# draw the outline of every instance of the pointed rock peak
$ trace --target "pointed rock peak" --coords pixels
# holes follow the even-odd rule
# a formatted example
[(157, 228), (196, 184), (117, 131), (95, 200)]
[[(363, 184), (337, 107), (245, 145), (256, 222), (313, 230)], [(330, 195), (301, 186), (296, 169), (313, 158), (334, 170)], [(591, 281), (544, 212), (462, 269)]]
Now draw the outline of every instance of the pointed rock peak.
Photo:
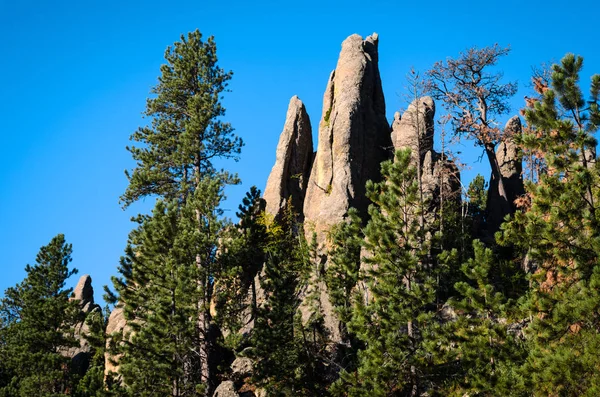
[(95, 298), (93, 297), (94, 291), (92, 285), (92, 277), (88, 275), (84, 275), (79, 279), (78, 283), (73, 292), (72, 297), (73, 300), (79, 300), (83, 304), (90, 302), (93, 303)]
[(385, 103), (378, 66), (377, 53), (378, 35), (369, 36), (366, 40), (354, 33), (344, 40), (335, 70), (330, 76), (323, 100), (323, 112), (319, 126), (319, 141), (305, 200), (304, 211), (309, 228), (311, 222), (319, 237), (324, 237), (323, 232), (343, 219), (349, 207), (356, 207), (364, 217), (369, 203), (365, 196), (365, 185), (367, 180), (380, 180), (380, 162), (389, 158), (391, 145), (389, 124), (385, 115)]
[(295, 212), (302, 213), (306, 188), (312, 163), (313, 150), (312, 131), (309, 117), (303, 103), (297, 96), (293, 96), (290, 100), (283, 130), (280, 136), (276, 154), (276, 160), (268, 179), (263, 197), (267, 203), (266, 211), (275, 216), (280, 216), (290, 196)]
[[(504, 129), (504, 134), (502, 140), (499, 144), (496, 153), (498, 164), (503, 178), (520, 178), (522, 170), (522, 161), (519, 148), (514, 141), (514, 136), (522, 133), (522, 126), (519, 116), (515, 116), (508, 120)], [(523, 188), (517, 184), (515, 193), (519, 193)]]
[(519, 116), (516, 115), (509, 119), (505, 126), (504, 131), (504, 137), (508, 138), (512, 138), (512, 136), (516, 134), (520, 134), (522, 130), (522, 125)]
[[(344, 40), (335, 70), (330, 76), (323, 99), (323, 113), (319, 124), (318, 147), (307, 188), (304, 206), (305, 232), (309, 241), (315, 231), (321, 248), (319, 254), (326, 261), (326, 236), (329, 229), (343, 220), (350, 206), (356, 208), (365, 220), (369, 201), (366, 197), (365, 185), (368, 180), (381, 181), (380, 163), (391, 156), (390, 126), (385, 114), (385, 103), (378, 66), (377, 47), (377, 36), (373, 35), (364, 41), (360, 35), (353, 35)], [(325, 325), (333, 341), (340, 341), (340, 329), (331, 302), (328, 297), (326, 286), (322, 285), (318, 294)], [(310, 304), (305, 301), (301, 307), (304, 321), (308, 318)]]
[(414, 156), (420, 152), (422, 162), (426, 153), (433, 150), (435, 103), (433, 99), (428, 96), (424, 96), (413, 101), (401, 117), (396, 112), (392, 128), (392, 140), (395, 150), (403, 148), (410, 148)]

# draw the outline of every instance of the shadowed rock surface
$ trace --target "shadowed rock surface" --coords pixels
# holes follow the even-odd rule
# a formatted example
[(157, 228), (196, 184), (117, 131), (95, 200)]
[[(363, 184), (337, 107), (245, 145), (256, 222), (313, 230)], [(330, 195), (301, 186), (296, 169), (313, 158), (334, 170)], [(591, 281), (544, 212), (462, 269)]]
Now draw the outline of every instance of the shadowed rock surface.
[[(499, 184), (497, 179), (492, 175), (490, 179), (490, 185), (488, 195), (488, 231), (492, 233), (498, 230), (505, 216), (516, 211), (514, 200), (525, 193), (522, 175), (522, 156), (518, 146), (515, 144), (513, 136), (522, 134), (522, 126), (519, 116), (513, 116), (507, 123), (504, 130), (503, 139), (499, 144), (496, 151), (496, 155), (502, 179), (507, 197), (508, 205), (504, 204), (505, 199), (499, 195)], [(504, 208), (508, 209), (511, 212), (506, 212)]]
[(302, 221), (302, 213), (307, 186), (313, 159), (313, 152), (312, 131), (309, 118), (304, 105), (298, 97), (294, 96), (290, 101), (284, 126), (277, 148), (275, 163), (269, 176), (263, 197), (266, 201), (266, 211), (276, 217), (281, 215), (290, 196), (294, 210), (299, 213)]

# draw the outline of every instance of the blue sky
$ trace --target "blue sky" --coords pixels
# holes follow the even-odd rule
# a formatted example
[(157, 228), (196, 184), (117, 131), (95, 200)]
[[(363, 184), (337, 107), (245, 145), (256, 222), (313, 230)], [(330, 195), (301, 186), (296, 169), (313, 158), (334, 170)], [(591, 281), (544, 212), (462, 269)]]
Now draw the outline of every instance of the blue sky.
[[(296, 94), (304, 101), (315, 128), (321, 116), (322, 97), (329, 74), (335, 66), (342, 40), (354, 32), (364, 36), (378, 31), (380, 38), (380, 67), (390, 122), (394, 112), (406, 107), (406, 75), (412, 67), (424, 71), (436, 61), (456, 54), (469, 47), (495, 44), (511, 45), (512, 53), (499, 63), (507, 80), (518, 80), (520, 89), (512, 102), (515, 114), (529, 91), (528, 83), (532, 66), (561, 58), (567, 51), (585, 56), (584, 87), (591, 73), (600, 72), (600, 50), (597, 43), (598, 3), (589, 0), (566, 4), (557, 1), (449, 2), (319, 1), (285, 2), (212, 1), (60, 1), (0, 0), (0, 150), (0, 293), (24, 278), (24, 264), (33, 263), (38, 249), (60, 232), (74, 245), (73, 264), (83, 274), (92, 274), (97, 298), (101, 298), (101, 285), (109, 284), (133, 224), (128, 220), (138, 212), (150, 209), (151, 200), (134, 205), (124, 212), (117, 202), (127, 183), (123, 171), (133, 165), (126, 147), (130, 133), (145, 122), (141, 115), (151, 87), (156, 83), (165, 48), (185, 33), (198, 28), (206, 35), (215, 35), (221, 67), (235, 71), (225, 102), (227, 118), (246, 143), (240, 162), (223, 164), (240, 175), (244, 184), (228, 190), (227, 214), (232, 217), (243, 194), (253, 184), (263, 189), (275, 158), (275, 150), (290, 98)], [(457, 149), (472, 168), (463, 172), (466, 181), (479, 171), (488, 177), (489, 170), (485, 164), (474, 162), (481, 153), (468, 141)]]

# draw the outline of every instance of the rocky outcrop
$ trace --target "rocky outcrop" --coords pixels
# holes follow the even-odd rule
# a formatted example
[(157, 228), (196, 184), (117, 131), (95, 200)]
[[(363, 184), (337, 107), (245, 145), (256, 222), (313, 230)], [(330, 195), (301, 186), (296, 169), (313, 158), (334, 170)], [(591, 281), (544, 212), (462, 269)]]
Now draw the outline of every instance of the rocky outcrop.
[(74, 328), (74, 337), (79, 342), (78, 346), (68, 348), (62, 353), (66, 356), (72, 358), (72, 366), (77, 373), (84, 374), (88, 367), (91, 359), (91, 347), (86, 338), (90, 331), (86, 320), (90, 313), (96, 312), (101, 316), (101, 309), (99, 305), (95, 304), (94, 299), (94, 291), (92, 285), (92, 278), (88, 275), (83, 275), (79, 280), (70, 299), (78, 302), (80, 310), (79, 319)]
[(434, 129), (435, 103), (431, 97), (426, 96), (414, 100), (409, 106), (402, 116), (397, 112), (394, 117), (394, 121), (392, 125), (392, 138), (395, 150), (410, 148), (413, 165), (419, 169), (424, 198), (429, 202), (428, 214), (436, 214), (443, 200), (460, 200), (461, 195), (460, 172), (452, 160), (434, 150)]
[(303, 102), (295, 95), (290, 101), (284, 126), (277, 148), (275, 163), (269, 176), (263, 197), (266, 201), (266, 211), (275, 216), (280, 216), (289, 198), (296, 212), (302, 213), (305, 195), (313, 159), (313, 150), (312, 131), (309, 117)]
[(390, 130), (385, 114), (385, 104), (378, 67), (378, 35), (374, 34), (363, 40), (359, 35), (352, 35), (343, 42), (336, 69), (331, 73), (324, 96), (323, 111), (319, 127), (318, 146), (309, 181), (304, 206), (305, 224), (316, 232), (322, 242), (325, 236), (324, 232), (344, 218), (349, 207), (356, 207), (361, 214), (365, 215), (369, 203), (365, 196), (365, 185), (368, 180), (380, 180), (380, 163), (389, 157), (391, 145)]
[[(123, 332), (127, 325), (127, 321), (125, 317), (124, 308), (123, 304), (119, 303), (112, 311), (109, 317), (106, 329), (107, 341), (107, 348), (111, 342), (111, 334), (119, 332)], [(105, 377), (112, 373), (118, 373), (118, 364), (119, 356), (112, 356), (107, 349), (105, 355)]]
[(422, 164), (426, 154), (433, 150), (435, 103), (431, 97), (426, 96), (414, 100), (401, 117), (399, 112), (395, 112), (392, 128), (392, 142), (396, 150), (403, 148), (411, 148), (412, 157), (416, 159), (416, 154), (419, 153), (420, 164)]
[[(325, 91), (322, 114), (319, 125), (318, 146), (307, 187), (304, 205), (305, 232), (309, 240), (315, 231), (320, 248), (322, 262), (326, 264), (325, 248), (326, 233), (331, 227), (344, 219), (350, 207), (355, 207), (365, 219), (369, 202), (364, 192), (367, 180), (380, 180), (380, 163), (391, 156), (391, 144), (390, 129), (385, 116), (385, 103), (378, 66), (378, 35), (374, 34), (363, 40), (359, 35), (352, 35), (343, 42), (336, 68), (331, 74)], [(337, 342), (341, 339), (339, 325), (330, 302), (326, 286), (322, 282), (314, 286), (318, 291), (307, 291), (307, 295), (319, 295), (318, 306), (332, 341)], [(302, 309), (304, 320), (309, 317), (310, 310), (303, 304)]]
[(525, 193), (522, 175), (522, 156), (520, 151), (514, 140), (514, 136), (522, 134), (522, 126), (519, 116), (514, 116), (506, 124), (502, 140), (498, 145), (496, 152), (496, 156), (503, 184), (506, 194), (506, 198), (501, 196), (499, 190), (499, 181), (492, 175), (490, 179), (490, 187), (488, 193), (488, 201), (487, 205), (488, 211), (487, 227), (489, 232), (492, 233), (499, 229), (500, 225), (506, 215), (513, 213), (516, 209), (514, 200)]
[(233, 381), (224, 381), (216, 388), (213, 397), (240, 397), (240, 396), (236, 389)]

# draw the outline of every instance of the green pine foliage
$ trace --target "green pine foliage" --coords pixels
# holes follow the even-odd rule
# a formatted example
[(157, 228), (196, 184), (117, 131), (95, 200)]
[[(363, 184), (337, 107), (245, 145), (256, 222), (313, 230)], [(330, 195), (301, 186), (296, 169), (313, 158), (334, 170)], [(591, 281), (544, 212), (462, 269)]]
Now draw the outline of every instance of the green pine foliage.
[[(158, 83), (152, 90), (153, 97), (147, 100), (145, 116), (151, 119), (150, 125), (140, 128), (131, 135), (131, 140), (139, 144), (127, 148), (138, 165), (132, 172), (126, 172), (130, 183), (120, 201), (126, 206), (147, 195), (158, 195), (169, 200), (183, 197), (199, 183), (203, 175), (215, 174), (214, 161), (221, 158), (238, 158), (243, 142), (234, 133), (231, 125), (220, 120), (226, 113), (221, 101), (222, 93), (227, 91), (227, 85), (233, 74), (219, 67), (216, 44), (212, 35), (205, 42), (201, 33), (197, 30), (182, 36), (180, 41), (168, 47), (165, 53), (166, 64), (162, 65)], [(230, 178), (222, 173), (225, 180)]]
[(326, 281), (331, 301), (344, 328), (351, 318), (352, 302), (352, 293), (359, 279), (360, 261), (360, 257), (361, 249), (364, 237), (362, 234), (362, 222), (356, 210), (352, 207), (348, 213), (347, 220), (332, 228), (329, 235), (331, 243), (331, 248), (328, 254), (329, 262), (326, 272)]
[[(449, 300), (447, 308), (451, 311), (444, 326), (445, 338), (444, 348), (449, 363), (454, 362), (453, 368), (442, 389), (444, 395), (514, 395), (520, 379), (517, 370), (524, 357), (525, 351), (524, 341), (515, 332), (511, 332), (508, 325), (519, 321), (518, 315), (515, 319), (516, 303), (507, 297), (494, 285), (497, 281), (494, 275), (501, 271), (501, 258), (477, 239), (473, 243), (474, 256), (460, 266), (465, 279), (454, 284), (458, 296)], [(453, 250), (442, 253), (442, 261), (453, 261), (457, 259), (457, 252)]]
[(264, 303), (258, 306), (255, 326), (252, 336), (252, 346), (249, 354), (256, 362), (254, 381), (265, 389), (270, 396), (315, 396), (324, 395), (323, 385), (324, 368), (320, 359), (325, 341), (321, 333), (312, 325), (303, 321), (300, 309), (303, 294), (307, 287), (312, 265), (309, 246), (301, 233), (296, 233), (302, 226), (295, 223), (296, 216), (288, 205), (282, 221), (275, 221), (268, 217), (264, 218), (267, 223), (267, 232), (265, 248), (265, 260), (261, 282), (261, 288), (264, 295)]
[(221, 245), (219, 259), (220, 264), (219, 271), (216, 276), (215, 297), (216, 314), (215, 321), (229, 334), (227, 344), (231, 348), (238, 349), (236, 345), (240, 340), (239, 331), (253, 322), (256, 316), (257, 298), (258, 288), (257, 275), (262, 268), (265, 259), (266, 225), (264, 221), (264, 212), (265, 203), (261, 197), (261, 191), (254, 186), (247, 192), (240, 206), (237, 215), (240, 220), (238, 224), (225, 230)]
[(104, 383), (105, 356), (106, 336), (106, 327), (109, 315), (107, 306), (104, 311), (96, 310), (91, 311), (85, 320), (89, 330), (87, 334), (83, 335), (91, 347), (91, 361), (89, 366), (83, 377), (79, 380), (75, 389), (72, 395), (76, 397), (102, 397), (109, 396)]
[[(218, 337), (210, 309), (214, 296), (215, 277), (218, 272), (217, 245), (224, 223), (219, 208), (224, 184), (237, 183), (237, 177), (216, 169), (213, 162), (223, 159), (237, 159), (244, 142), (234, 134), (230, 124), (221, 119), (226, 114), (221, 99), (233, 74), (219, 67), (213, 36), (203, 41), (203, 35), (197, 30), (181, 37), (180, 41), (167, 48), (158, 83), (152, 90), (153, 97), (147, 100), (145, 115), (151, 119), (150, 125), (139, 128), (131, 137), (135, 145), (127, 148), (136, 162), (135, 169), (126, 173), (130, 183), (120, 200), (125, 207), (145, 196), (157, 197), (162, 200), (151, 217), (138, 217), (141, 229), (133, 232), (120, 271), (123, 277), (114, 283), (134, 332), (122, 340), (129, 350), (120, 369), (125, 385), (132, 393), (142, 395), (176, 395), (211, 394), (218, 381), (217, 370), (220, 358), (216, 344)], [(156, 382), (152, 383), (151, 374), (161, 372)], [(135, 364), (126, 363), (130, 358)]]
[[(207, 178), (182, 208), (177, 202), (166, 203), (158, 200), (152, 215), (138, 217), (139, 227), (131, 233), (125, 255), (122, 259), (120, 268), (121, 278), (114, 278), (115, 287), (124, 306), (129, 328), (113, 338), (114, 354), (121, 354), (119, 374), (130, 395), (139, 396), (199, 396), (207, 387), (208, 380), (202, 377), (201, 369), (207, 360), (198, 353), (197, 346), (213, 338), (208, 334), (212, 329), (199, 329), (196, 320), (209, 309), (200, 305), (207, 295), (206, 286), (212, 287), (210, 267), (196, 267), (197, 256), (206, 264), (215, 264), (218, 237), (222, 224), (215, 209), (222, 197), (220, 180)], [(197, 213), (201, 214), (201, 230), (197, 228)]]
[(66, 242), (64, 235), (60, 234), (52, 239), (48, 245), (42, 247), (37, 255), (35, 265), (26, 265), (27, 275), (23, 281), (15, 286), (7, 289), (0, 303), (0, 356), (2, 360), (0, 374), (0, 396), (12, 397), (21, 396), (67, 396), (73, 385), (73, 378), (70, 369), (70, 358), (65, 356), (60, 352), (78, 344), (73, 335), (73, 327), (78, 320), (79, 312), (77, 302), (68, 300), (73, 289), (65, 289), (66, 280), (78, 270), (68, 268), (71, 261), (72, 246)]
[(600, 127), (600, 113), (598, 106), (600, 87), (600, 75), (592, 75), (589, 99), (586, 101), (579, 85), (579, 78), (584, 59), (568, 53), (560, 63), (553, 65), (549, 83), (537, 102), (525, 111), (525, 117), (532, 130), (522, 138), (524, 149), (543, 153), (544, 170), (536, 181), (529, 181), (524, 211), (516, 214), (515, 219), (505, 226), (501, 241), (518, 247), (532, 269), (531, 284), (527, 308), (531, 322), (527, 334), (531, 346), (523, 371), (534, 395), (597, 395), (599, 378), (595, 369), (600, 363), (594, 351), (599, 342), (600, 323), (596, 314), (600, 309), (598, 297), (600, 238), (597, 207), (599, 196), (599, 173), (595, 153), (596, 141), (592, 134)]
[(352, 396), (387, 396), (411, 394), (415, 395), (428, 389), (428, 375), (434, 363), (426, 342), (433, 330), (433, 318), (435, 311), (435, 271), (428, 262), (429, 244), (424, 226), (420, 224), (420, 208), (416, 168), (410, 165), (410, 151), (397, 151), (395, 162), (387, 161), (382, 164), (382, 183), (367, 183), (367, 196), (373, 203), (369, 208), (370, 219), (364, 230), (365, 237), (364, 244), (366, 252), (363, 261), (366, 267), (355, 296), (352, 317), (348, 327), (366, 347), (358, 353), (358, 369), (352, 372), (344, 371), (334, 390), (337, 394)]

